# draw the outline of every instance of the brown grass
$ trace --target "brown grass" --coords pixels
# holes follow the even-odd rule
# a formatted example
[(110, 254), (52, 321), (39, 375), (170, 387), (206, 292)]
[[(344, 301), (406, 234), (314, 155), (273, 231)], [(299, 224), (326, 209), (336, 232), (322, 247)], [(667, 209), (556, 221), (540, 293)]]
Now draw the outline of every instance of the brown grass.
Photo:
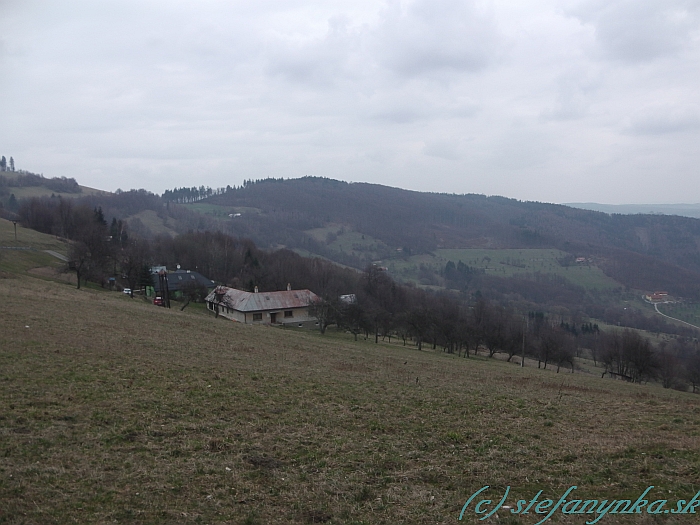
[[(237, 324), (193, 311), (166, 310), (116, 293), (76, 290), (61, 284), (22, 276), (0, 282), (0, 523), (455, 523), (467, 496), (485, 484), (496, 488), (491, 495), (497, 500), (508, 484), (514, 497), (530, 498), (541, 488), (552, 498), (575, 484), (580, 495), (595, 498), (620, 498), (637, 494), (651, 484), (655, 495), (689, 499), (698, 490), (700, 403), (698, 396), (576, 374), (560, 374), (483, 358), (462, 359), (442, 354), (312, 333)], [(557, 516), (557, 523), (584, 523), (585, 518)], [(531, 516), (505, 523), (536, 523)], [(621, 519), (609, 515), (600, 523), (617, 523)], [(694, 523), (690, 514), (673, 523)], [(652, 523), (644, 516), (626, 523)]]

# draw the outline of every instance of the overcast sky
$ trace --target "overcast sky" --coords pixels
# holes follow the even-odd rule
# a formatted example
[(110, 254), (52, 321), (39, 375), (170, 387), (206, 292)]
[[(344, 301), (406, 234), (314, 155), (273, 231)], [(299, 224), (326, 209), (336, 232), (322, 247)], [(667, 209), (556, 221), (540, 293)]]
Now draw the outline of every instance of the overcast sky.
[(397, 1), (272, 0), (203, 2), (105, 0), (63, 1), (0, 0), (0, 154), (14, 157), (17, 167), (51, 176), (75, 177), (81, 184), (108, 190), (144, 188), (158, 193), (172, 187), (240, 185), (244, 179), (313, 175), (427, 191), (487, 194), (550, 202), (646, 203), (700, 202), (700, 3), (696, 0), (427, 0)]

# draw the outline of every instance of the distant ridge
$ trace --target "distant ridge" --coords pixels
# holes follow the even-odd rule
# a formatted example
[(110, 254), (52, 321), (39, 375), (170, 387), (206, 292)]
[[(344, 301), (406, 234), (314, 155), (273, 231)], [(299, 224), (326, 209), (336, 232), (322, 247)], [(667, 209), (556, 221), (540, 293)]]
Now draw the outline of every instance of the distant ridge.
[[(189, 202), (177, 203), (178, 195), (160, 197), (144, 190), (92, 195), (76, 194), (78, 200), (92, 208), (101, 207), (106, 218), (123, 219), (133, 234), (146, 238), (162, 235), (172, 236), (192, 231), (220, 231), (238, 238), (249, 239), (262, 249), (286, 248), (300, 254), (321, 257), (359, 270), (373, 264), (388, 266), (387, 260), (400, 260), (410, 265), (417, 278), (432, 283), (429, 264), (438, 250), (488, 250), (555, 249), (563, 253), (555, 262), (558, 269), (576, 265), (579, 259), (593, 265), (625, 288), (644, 291), (663, 290), (678, 296), (700, 300), (700, 205), (631, 205), (619, 206), (588, 204), (564, 205), (521, 201), (497, 196), (424, 193), (368, 183), (352, 183), (317, 177), (305, 177), (297, 179), (269, 179), (245, 182), (241, 187), (228, 187), (205, 192)], [(680, 216), (682, 210), (698, 211), (697, 216)], [(591, 206), (601, 206), (597, 212)]]
[(611, 214), (653, 214), (674, 215), (693, 218), (700, 218), (700, 203), (696, 204), (623, 204), (619, 205), (590, 203), (564, 203), (565, 206)]

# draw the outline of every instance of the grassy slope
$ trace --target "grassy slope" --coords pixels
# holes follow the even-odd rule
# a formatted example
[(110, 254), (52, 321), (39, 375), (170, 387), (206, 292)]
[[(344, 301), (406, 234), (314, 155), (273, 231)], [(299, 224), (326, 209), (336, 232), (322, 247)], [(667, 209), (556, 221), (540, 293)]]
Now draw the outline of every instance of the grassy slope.
[(187, 208), (205, 214), (216, 216), (226, 216), (231, 213), (254, 214), (259, 214), (261, 209), (241, 206), (223, 206), (209, 203), (205, 201), (203, 202), (197, 202), (183, 205)]
[[(485, 484), (499, 488), (491, 494), (497, 500), (507, 484), (515, 497), (529, 498), (542, 488), (552, 498), (576, 483), (580, 495), (599, 498), (631, 496), (654, 484), (653, 497), (689, 498), (698, 490), (700, 399), (693, 395), (579, 375), (559, 374), (480, 358), (467, 360), (403, 347), (351, 341), (340, 334), (329, 335), (240, 325), (195, 312), (160, 309), (115, 293), (78, 290), (56, 283), (21, 277), (0, 280), (0, 449), (0, 523), (123, 523), (455, 523), (466, 497)], [(559, 517), (559, 523), (584, 523), (581, 515), (568, 521)], [(644, 515), (627, 523), (652, 523)], [(533, 516), (513, 523), (535, 523)], [(694, 523), (691, 515), (676, 522)], [(606, 517), (608, 523), (620, 522), (619, 517)]]
[(689, 303), (664, 304), (659, 304), (659, 311), (667, 315), (684, 321), (697, 326), (700, 326), (700, 304), (694, 303)]
[(67, 198), (74, 198), (83, 197), (89, 195), (96, 195), (108, 193), (102, 190), (81, 186), (83, 191), (80, 193), (73, 193), (57, 192), (43, 186), (29, 186), (27, 187), (12, 187), (8, 188), (8, 192), (15, 195), (16, 199), (38, 197), (50, 197), (51, 195), (60, 196)]
[(304, 231), (319, 242), (327, 242), (327, 238), (328, 234), (335, 234), (337, 238), (327, 245), (330, 250), (340, 253), (348, 253), (359, 257), (368, 256), (373, 259), (377, 259), (381, 252), (386, 252), (391, 250), (385, 243), (370, 236), (353, 230), (350, 226), (338, 224), (329, 224), (323, 228), (317, 228)]
[(163, 235), (176, 236), (177, 232), (171, 228), (169, 226), (154, 210), (144, 210), (128, 217), (126, 221), (137, 218), (150, 230), (153, 235)]
[(568, 255), (563, 251), (552, 249), (439, 249), (432, 255), (411, 256), (405, 260), (395, 259), (386, 262), (389, 269), (402, 279), (417, 281), (419, 265), (423, 264), (437, 271), (443, 270), (448, 261), (452, 261), (456, 264), (460, 260), (470, 267), (483, 269), (492, 275), (499, 277), (508, 277), (519, 274), (533, 274), (538, 272), (544, 274), (552, 274), (566, 279), (577, 285), (590, 289), (608, 290), (620, 287), (619, 283), (607, 276), (596, 266), (585, 264), (577, 264), (567, 267), (561, 266), (557, 260)]
[[(25, 198), (51, 196), (52, 194), (56, 196), (61, 196), (70, 198), (91, 195), (109, 194), (111, 192), (81, 185), (82, 193), (77, 194), (73, 193), (56, 192), (47, 187), (43, 186), (11, 187), (8, 188), (9, 193), (13, 193), (17, 199)], [(14, 172), (6, 171), (1, 174), (8, 179), (15, 179), (21, 174), (18, 172)]]
[[(60, 240), (53, 236), (40, 233), (17, 225), (17, 240), (15, 240), (14, 227), (12, 222), (4, 219), (0, 219), (0, 271), (16, 273), (24, 273), (34, 268), (43, 267), (59, 268), (65, 266), (64, 262), (48, 254), (43, 250), (51, 250), (66, 256), (68, 251), (68, 246), (66, 242)], [(22, 249), (9, 249), (11, 248), (24, 248)]]

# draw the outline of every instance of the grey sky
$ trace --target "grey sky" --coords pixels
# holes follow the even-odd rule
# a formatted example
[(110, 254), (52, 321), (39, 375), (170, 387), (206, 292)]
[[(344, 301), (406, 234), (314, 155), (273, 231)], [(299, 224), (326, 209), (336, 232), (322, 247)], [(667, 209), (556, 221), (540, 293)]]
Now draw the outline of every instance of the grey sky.
[(239, 184), (245, 179), (312, 175), (383, 184), (424, 191), (497, 194), (521, 199), (559, 202), (642, 203), (700, 202), (697, 179), (700, 153), (700, 5), (696, 0), (508, 0), (499, 2), (459, 0), (372, 1), (290, 0), (199, 2), (0, 0), (0, 154), (14, 157), (18, 167), (52, 176), (76, 177), (81, 184), (107, 189), (142, 187), (157, 192), (177, 186)]

